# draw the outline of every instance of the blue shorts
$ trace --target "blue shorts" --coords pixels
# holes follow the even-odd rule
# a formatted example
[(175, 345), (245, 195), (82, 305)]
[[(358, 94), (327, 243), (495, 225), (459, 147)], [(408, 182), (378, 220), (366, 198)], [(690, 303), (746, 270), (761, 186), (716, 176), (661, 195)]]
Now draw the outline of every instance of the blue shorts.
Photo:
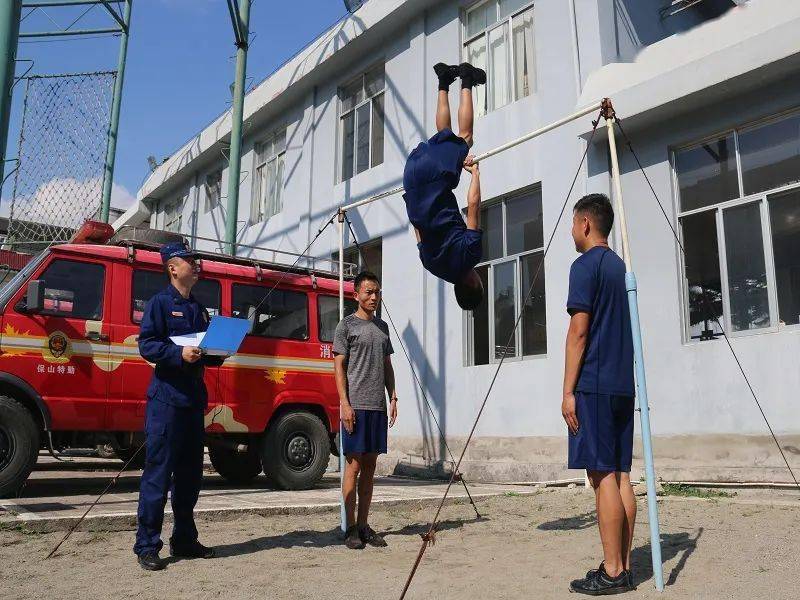
[(352, 435), (343, 429), (342, 445), (344, 454), (365, 454), (369, 453), (380, 454), (386, 454), (387, 448), (388, 416), (384, 410), (366, 410), (356, 409), (355, 414), (355, 425)]
[(607, 472), (631, 472), (634, 423), (634, 397), (581, 392), (575, 391), (576, 413), (579, 425), (577, 434), (569, 434), (569, 444), (568, 465), (569, 469), (582, 469)]

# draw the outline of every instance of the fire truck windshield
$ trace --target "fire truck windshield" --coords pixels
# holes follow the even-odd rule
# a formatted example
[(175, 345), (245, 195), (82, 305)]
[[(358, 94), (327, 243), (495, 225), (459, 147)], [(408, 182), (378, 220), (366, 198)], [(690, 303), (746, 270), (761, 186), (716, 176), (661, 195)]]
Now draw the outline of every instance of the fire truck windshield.
[(0, 289), (0, 310), (4, 309), (7, 303), (20, 286), (46, 257), (49, 253), (49, 250), (44, 250), (34, 257), (15, 275), (5, 284)]

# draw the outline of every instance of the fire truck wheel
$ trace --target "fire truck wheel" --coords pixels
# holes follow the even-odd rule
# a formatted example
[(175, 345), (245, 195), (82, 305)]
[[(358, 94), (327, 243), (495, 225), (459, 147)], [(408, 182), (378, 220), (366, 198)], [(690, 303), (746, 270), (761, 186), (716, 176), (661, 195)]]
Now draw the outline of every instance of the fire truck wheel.
[(235, 450), (218, 446), (209, 446), (209, 456), (213, 467), (227, 482), (235, 484), (245, 484), (250, 482), (262, 472), (261, 460), (257, 450), (251, 445), (252, 450), (241, 454)]
[(38, 427), (31, 414), (19, 402), (7, 396), (0, 396), (0, 498), (4, 498), (14, 496), (27, 479), (36, 462), (40, 443)]
[(273, 422), (263, 437), (261, 457), (265, 473), (278, 488), (289, 490), (297, 490), (310, 489), (321, 479), (327, 467), (330, 453), (330, 444), (329, 435), (326, 427), (319, 417), (306, 411), (287, 412)]

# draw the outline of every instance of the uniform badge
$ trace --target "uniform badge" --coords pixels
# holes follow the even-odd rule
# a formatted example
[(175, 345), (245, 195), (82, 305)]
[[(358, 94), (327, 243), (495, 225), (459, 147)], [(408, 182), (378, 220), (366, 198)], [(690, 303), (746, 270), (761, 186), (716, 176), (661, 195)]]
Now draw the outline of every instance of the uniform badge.
[(172, 316), (178, 317), (182, 317), (184, 316), (183, 312), (177, 311), (172, 311)]

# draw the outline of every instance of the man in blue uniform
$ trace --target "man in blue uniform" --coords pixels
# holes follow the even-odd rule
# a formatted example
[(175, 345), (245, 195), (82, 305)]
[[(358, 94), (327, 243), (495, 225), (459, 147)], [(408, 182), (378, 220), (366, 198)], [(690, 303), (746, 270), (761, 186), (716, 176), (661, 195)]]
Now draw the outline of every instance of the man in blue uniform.
[[(427, 141), (420, 144), (409, 154), (403, 176), (404, 195), (408, 216), (415, 229), (420, 257), (424, 267), (435, 276), (453, 284), (457, 302), (464, 310), (473, 310), (481, 303), (483, 296), (483, 284), (474, 267), (482, 258), (482, 233), (480, 226), (480, 179), (478, 166), (467, 153), (473, 142), (473, 111), (472, 88), (486, 82), (486, 72), (467, 63), (456, 66), (439, 63), (433, 67), (439, 81), (436, 121), (437, 133)], [(458, 76), (461, 80), (461, 90), (458, 114), (459, 134), (452, 132), (449, 100), (449, 87)], [(466, 225), (453, 191), (459, 184), (462, 167), (473, 176), (467, 195)]]
[(138, 527), (134, 549), (141, 567), (147, 570), (160, 570), (166, 567), (167, 562), (158, 556), (163, 544), (160, 538), (168, 489), (171, 493), (174, 522), (173, 533), (169, 543), (172, 557), (189, 558), (212, 558), (215, 552), (199, 543), (193, 515), (202, 481), (204, 449), (204, 416), (207, 405), (207, 393), (203, 379), (204, 365), (217, 366), (222, 364), (222, 358), (205, 356), (198, 347), (181, 347), (171, 341), (170, 336), (206, 331), (209, 323), (209, 313), (190, 293), (198, 279), (199, 267), (194, 254), (185, 242), (163, 245), (161, 255), (170, 284), (149, 300), (145, 307), (138, 344), (141, 356), (156, 366), (147, 394), (145, 429), (146, 462), (141, 481), (138, 515)]
[(597, 516), (604, 557), (599, 567), (588, 572), (586, 577), (571, 582), (570, 591), (590, 595), (616, 594), (634, 589), (630, 560), (632, 540), (636, 515), (636, 502), (630, 481), (634, 424), (634, 388), (632, 335), (625, 281), (624, 261), (608, 247), (608, 237), (614, 221), (613, 207), (604, 194), (589, 194), (575, 204), (572, 232), (576, 250), (581, 253), (570, 269), (567, 308), (571, 318), (567, 337), (562, 412), (569, 431), (568, 465), (570, 469), (585, 469), (595, 491)]

